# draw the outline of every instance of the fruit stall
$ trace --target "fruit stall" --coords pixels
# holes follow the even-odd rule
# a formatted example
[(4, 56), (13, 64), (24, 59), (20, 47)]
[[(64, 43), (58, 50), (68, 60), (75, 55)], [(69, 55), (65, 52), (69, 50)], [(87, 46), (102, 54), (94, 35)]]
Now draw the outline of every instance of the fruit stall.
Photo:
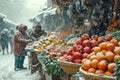
[[(38, 40), (28, 44), (26, 48), (26, 49), (29, 53), (28, 55), (29, 61), (29, 65), (31, 73), (33, 73), (37, 70), (39, 70), (41, 76), (41, 80), (120, 80), (119, 76), (120, 74), (120, 20), (118, 17), (119, 11), (118, 6), (118, 2), (120, 1), (115, 0), (115, 4), (113, 8), (113, 4), (114, 2), (111, 0), (107, 1), (99, 0), (101, 1), (95, 0), (52, 0), (53, 4), (63, 12), (62, 14), (65, 24), (61, 27), (56, 29), (56, 32), (51, 32), (49, 35), (45, 36), (41, 36)], [(69, 10), (71, 14), (69, 14), (70, 18), (66, 18), (66, 11)], [(117, 18), (115, 14), (116, 13), (111, 14), (113, 9), (115, 13), (116, 11), (117, 13)], [(68, 19), (72, 19), (71, 23)], [(73, 25), (68, 25), (69, 23)], [(115, 17), (115, 20), (112, 19)], [(86, 16), (84, 17), (81, 16)], [(90, 34), (91, 31), (91, 36)]]
[(91, 37), (86, 33), (81, 35), (81, 37), (76, 38), (70, 42), (68, 41), (67, 43), (65, 40), (61, 39), (61, 35), (58, 33), (53, 33), (48, 36), (41, 36), (39, 40), (29, 44), (28, 45), (25, 50), (29, 50), (29, 59), (31, 70), (33, 70), (32, 73), (36, 71), (34, 70), (38, 70), (40, 71), (40, 75), (42, 75), (42, 80), (83, 80), (81, 79), (90, 80), (115, 80), (115, 79), (119, 80), (119, 78), (120, 72), (119, 74), (120, 68), (119, 69), (120, 61), (120, 35), (119, 37), (120, 31), (116, 31), (118, 32), (113, 32), (104, 36), (92, 35)]

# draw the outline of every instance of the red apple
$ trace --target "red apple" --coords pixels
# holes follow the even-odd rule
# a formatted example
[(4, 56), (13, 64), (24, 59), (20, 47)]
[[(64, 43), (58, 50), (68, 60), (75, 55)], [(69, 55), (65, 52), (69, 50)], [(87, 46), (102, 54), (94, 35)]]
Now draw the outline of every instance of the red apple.
[(63, 55), (59, 52), (58, 54), (57, 52), (57, 56), (59, 56), (59, 57)]
[(90, 38), (88, 34), (83, 34), (81, 37), (82, 40), (89, 40)]
[(65, 51), (63, 50), (61, 50), (61, 54), (64, 55), (65, 53)]
[(98, 43), (104, 42), (103, 41), (105, 40), (101, 37), (98, 37), (98, 41), (97, 39)]
[(68, 49), (69, 53), (70, 53), (74, 50), (73, 47), (71, 47)]
[(66, 61), (67, 60), (67, 56), (69, 55), (64, 55), (60, 57), (59, 60), (62, 61)]
[(74, 47), (74, 51), (77, 52), (82, 52), (83, 47), (81, 46), (83, 45), (77, 45)]
[(91, 39), (94, 40), (96, 40), (97, 42), (98, 38), (98, 35), (92, 35)]
[(90, 43), (91, 41), (91, 46), (92, 48), (98, 46), (98, 42), (95, 40), (91, 40)]
[(82, 44), (82, 46), (85, 46), (83, 47), (88, 46), (90, 47), (90, 40), (84, 40)]
[(75, 51), (73, 51), (69, 54), (72, 56), (73, 55)]
[(72, 62), (73, 58), (71, 55), (69, 55), (66, 57), (66, 61), (71, 62)]
[(51, 58), (56, 57), (58, 55), (55, 53), (50, 53)]
[(49, 55), (50, 54), (48, 50), (46, 53), (46, 55)]
[(80, 37), (76, 42), (77, 45), (81, 45), (82, 43), (82, 39)]
[(64, 53), (68, 55), (69, 54), (69, 50), (65, 50), (65, 52)]
[(89, 53), (83, 53), (82, 58), (82, 59), (87, 58), (88, 54)]
[(89, 53), (87, 54), (91, 53), (91, 48), (87, 46), (86, 47), (85, 46), (83, 50), (85, 53)]
[(77, 45), (78, 44), (75, 44), (71, 47), (73, 47), (73, 51)]
[(111, 34), (107, 34), (105, 37), (106, 42), (107, 41), (110, 41), (112, 38)]
[(73, 54), (73, 58), (76, 59), (82, 59), (82, 54), (78, 52), (74, 52)]
[(81, 64), (79, 63), (81, 63), (81, 59), (76, 59), (72, 62), (77, 63)]

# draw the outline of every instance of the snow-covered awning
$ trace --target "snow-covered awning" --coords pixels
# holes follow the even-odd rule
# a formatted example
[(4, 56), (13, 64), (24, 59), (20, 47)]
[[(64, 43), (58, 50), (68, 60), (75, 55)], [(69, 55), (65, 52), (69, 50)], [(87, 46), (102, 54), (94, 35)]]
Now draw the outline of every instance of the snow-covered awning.
[(4, 19), (5, 22), (9, 24), (16, 25), (14, 26), (18, 25), (14, 22), (8, 19)]
[(41, 12), (31, 18), (30, 17), (29, 21), (32, 21), (36, 19), (37, 17), (44, 16), (44, 17), (50, 15), (48, 14), (52, 15), (57, 13), (56, 12), (57, 8), (53, 8), (52, 7), (45, 9), (41, 11), (39, 11)]
[(40, 15), (47, 12), (48, 11), (52, 9), (52, 7), (51, 7), (49, 8), (48, 8), (40, 12), (39, 15)]
[(6, 15), (5, 15), (1, 13), (0, 14), (0, 19), (5, 18), (6, 18)]
[(54, 9), (51, 9), (44, 13), (52, 14), (56, 14), (56, 12), (57, 8), (52, 8)]

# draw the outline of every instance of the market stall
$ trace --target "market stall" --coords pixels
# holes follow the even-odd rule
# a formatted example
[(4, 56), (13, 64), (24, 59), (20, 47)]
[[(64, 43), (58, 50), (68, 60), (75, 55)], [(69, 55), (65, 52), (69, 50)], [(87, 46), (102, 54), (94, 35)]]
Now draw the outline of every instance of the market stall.
[(42, 66), (38, 68), (43, 72), (39, 72), (44, 76), (44, 79), (51, 80), (84, 80), (82, 79), (89, 80), (104, 80), (102, 79), (109, 80), (113, 80), (117, 78), (119, 79), (119, 71), (120, 49), (120, 35), (119, 37), (120, 31), (120, 19), (118, 18), (113, 23), (112, 20), (112, 14), (113, 6), (114, 4), (112, 0), (109, 1), (103, 0), (98, 1), (92, 0), (52, 0), (53, 4), (60, 10), (64, 24), (60, 27), (59, 27), (55, 30), (54, 34), (50, 34), (49, 36), (40, 37), (40, 38), (37, 42), (38, 45), (32, 47), (36, 50), (34, 54), (38, 62)]
[[(94, 35), (90, 38), (88, 34), (84, 34), (80, 37), (76, 39), (72, 42), (68, 44), (68, 42), (63, 42), (65, 41), (59, 38), (58, 39), (58, 34), (53, 36), (54, 35), (48, 37), (48, 36), (43, 38), (43, 37), (34, 43), (32, 43), (32, 47), (34, 45), (31, 50), (31, 55), (33, 55), (29, 58), (34, 57), (33, 60), (34, 62), (29, 61), (34, 65), (34, 63), (39, 63), (40, 65), (38, 69), (40, 70), (40, 75), (42, 75), (43, 79), (50, 80), (79, 80), (79, 78), (85, 78), (85, 80), (91, 79), (92, 80), (97, 80), (101, 79), (112, 80), (117, 79), (115, 78), (120, 76), (118, 76), (119, 72), (118, 70), (119, 66), (120, 54), (119, 55), (120, 49), (120, 42), (119, 35), (120, 31), (113, 33), (110, 35), (106, 35), (102, 37), (100, 37), (96, 35)], [(115, 67), (115, 71), (114, 69)], [(117, 61), (119, 62), (116, 62)]]

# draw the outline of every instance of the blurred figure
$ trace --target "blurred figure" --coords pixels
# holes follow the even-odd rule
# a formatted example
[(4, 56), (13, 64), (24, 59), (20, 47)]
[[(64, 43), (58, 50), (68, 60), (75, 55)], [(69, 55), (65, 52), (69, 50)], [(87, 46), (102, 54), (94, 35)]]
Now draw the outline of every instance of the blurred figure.
[(3, 54), (4, 56), (5, 52), (5, 48), (7, 52), (7, 54), (9, 54), (8, 47), (9, 38), (8, 35), (8, 29), (4, 29), (1, 31), (0, 38), (0, 43), (2, 48)]
[(15, 32), (13, 28), (11, 28), (9, 33), (9, 37), (10, 47), (10, 51), (11, 55), (13, 52), (13, 48), (14, 40), (14, 36)]
[(30, 34), (30, 35), (33, 40), (38, 40), (39, 37), (43, 35), (46, 36), (48, 34), (43, 30), (42, 29), (40, 23), (37, 23), (34, 27), (33, 25), (33, 29)]
[(89, 31), (89, 36), (91, 37), (93, 35), (99, 35), (99, 30), (98, 26), (99, 28), (98, 23), (96, 19), (93, 19), (91, 22), (91, 27)]
[(32, 41), (30, 40), (28, 40), (27, 37), (26, 31), (23, 24), (20, 24), (18, 27), (18, 29), (14, 36), (14, 48), (15, 62), (15, 66), (14, 70), (17, 71), (22, 69), (26, 69), (27, 68), (23, 66), (25, 57), (25, 48), (27, 44), (28, 43)]

